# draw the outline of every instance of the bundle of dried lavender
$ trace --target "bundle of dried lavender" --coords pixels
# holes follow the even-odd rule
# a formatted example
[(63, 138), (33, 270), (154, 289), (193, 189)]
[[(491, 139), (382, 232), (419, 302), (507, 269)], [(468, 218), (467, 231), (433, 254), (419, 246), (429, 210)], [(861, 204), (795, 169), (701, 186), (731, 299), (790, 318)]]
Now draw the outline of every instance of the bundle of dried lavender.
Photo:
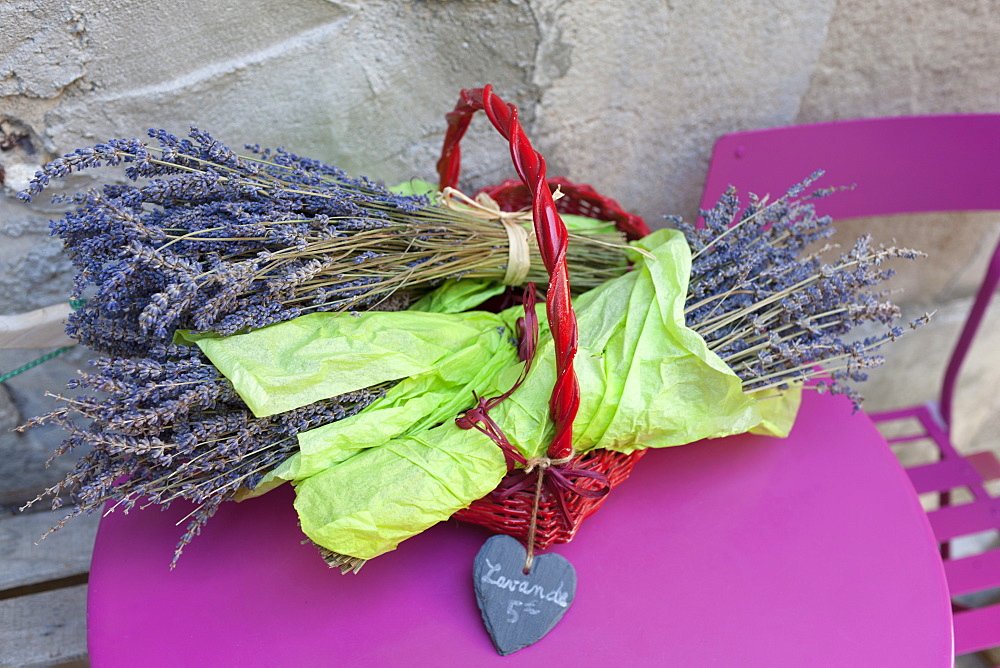
[[(507, 268), (510, 240), (503, 224), (429, 202), (426, 197), (396, 195), (370, 180), (352, 178), (337, 168), (286, 152), (249, 147), (255, 157), (241, 157), (203, 131), (193, 129), (185, 140), (161, 130), (149, 130), (158, 147), (149, 146), (136, 139), (114, 140), (74, 152), (43, 167), (22, 197), (27, 200), (72, 171), (101, 166), (127, 165), (123, 173), (139, 185), (109, 185), (70, 197), (75, 209), (51, 224), (78, 270), (73, 297), (87, 302), (70, 317), (69, 332), (83, 344), (108, 355), (141, 355), (152, 345), (169, 343), (175, 329), (211, 330), (228, 335), (317, 311), (404, 308), (411, 297), (420, 295), (447, 278), (467, 276), (502, 281)], [(627, 270), (621, 235), (605, 228), (575, 236), (567, 257), (577, 290), (589, 289)], [(546, 282), (545, 268), (537, 257), (523, 280)]]
[(347, 394), (266, 418), (255, 418), (230, 384), (195, 347), (156, 344), (141, 358), (104, 357), (90, 362), (95, 370), (69, 383), (68, 388), (89, 390), (88, 394), (72, 397), (57, 397), (63, 405), (48, 414), (29, 421), (21, 430), (43, 423), (58, 424), (69, 434), (53, 458), (83, 446), (87, 451), (63, 480), (43, 493), (28, 505), (51, 495), (54, 509), (70, 501), (74, 507), (65, 519), (99, 510), (109, 501), (127, 511), (137, 503), (166, 505), (181, 497), (198, 505), (178, 545), (174, 560), (224, 501), (233, 499), (240, 488), (254, 488), (262, 477), (297, 450), (297, 433), (353, 415), (383, 394), (387, 387), (375, 387)]
[[(814, 200), (832, 193), (836, 189), (806, 190), (823, 172), (817, 172), (770, 204), (751, 194), (744, 207), (731, 187), (711, 210), (701, 212), (706, 225), (699, 229), (675, 218), (670, 221), (687, 236), (693, 255), (686, 314), (688, 324), (704, 338), (710, 347), (743, 379), (746, 392), (778, 387), (812, 378), (821, 378), (816, 387), (848, 395), (858, 407), (863, 397), (846, 383), (866, 380), (866, 370), (884, 362), (874, 351), (903, 333), (896, 324), (901, 310), (874, 287), (895, 273), (883, 265), (890, 258), (912, 259), (923, 255), (911, 249), (873, 246), (870, 235), (859, 238), (852, 249), (828, 265), (820, 257), (830, 246), (808, 253), (810, 246), (833, 235), (830, 217), (816, 215)], [(858, 325), (876, 321), (887, 326), (883, 334), (854, 341), (847, 336)], [(909, 324), (912, 329), (924, 324), (931, 317), (926, 315)]]

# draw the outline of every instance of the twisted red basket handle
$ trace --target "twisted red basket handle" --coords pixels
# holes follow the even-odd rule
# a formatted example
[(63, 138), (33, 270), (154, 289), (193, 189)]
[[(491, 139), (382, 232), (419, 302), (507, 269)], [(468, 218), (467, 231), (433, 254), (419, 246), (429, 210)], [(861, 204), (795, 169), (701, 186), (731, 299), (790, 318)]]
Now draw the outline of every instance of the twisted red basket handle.
[(579, 407), (580, 389), (573, 365), (578, 343), (577, 319), (570, 303), (570, 288), (566, 257), (568, 235), (565, 225), (559, 215), (547, 183), (545, 159), (532, 147), (519, 121), (517, 107), (505, 102), (492, 92), (492, 87), (488, 85), (482, 88), (462, 90), (456, 108), (446, 116), (448, 124), (441, 157), (437, 164), (441, 188), (457, 186), (460, 167), (460, 143), (476, 111), (483, 110), (494, 126), (509, 143), (512, 160), (517, 173), (532, 195), (534, 227), (541, 257), (550, 277), (546, 298), (547, 317), (555, 345), (556, 359), (556, 379), (549, 405), (550, 417), (555, 425), (555, 434), (548, 450), (548, 457), (561, 460), (572, 455), (572, 426)]

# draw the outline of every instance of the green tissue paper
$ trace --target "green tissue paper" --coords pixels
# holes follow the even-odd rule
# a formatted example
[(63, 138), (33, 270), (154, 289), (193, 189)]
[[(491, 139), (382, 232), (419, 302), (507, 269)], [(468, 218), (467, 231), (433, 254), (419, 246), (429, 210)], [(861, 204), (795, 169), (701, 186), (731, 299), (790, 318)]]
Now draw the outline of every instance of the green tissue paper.
[[(245, 334), (224, 338), (199, 338), (196, 343), (236, 387), (256, 415), (269, 415), (384, 381), (398, 381), (385, 395), (354, 416), (299, 434), (300, 451), (270, 474), (258, 491), (287, 480), (296, 486), (296, 508), (304, 531), (314, 542), (339, 553), (367, 559), (381, 554), (493, 490), (506, 471), (501, 450), (482, 432), (457, 428), (454, 417), (475, 405), (474, 396), (491, 397), (509, 390), (522, 370), (517, 358), (515, 321), (524, 311), (520, 306), (500, 313), (416, 311), (310, 315)], [(780, 434), (794, 419), (795, 402), (772, 398), (760, 402), (742, 392), (740, 380), (684, 322), (683, 311), (690, 265), (690, 251), (681, 233), (662, 229), (635, 243), (633, 270), (575, 299), (580, 336), (575, 365), (581, 388), (581, 407), (574, 423), (573, 442), (577, 454), (599, 447), (628, 452), (647, 447), (664, 447), (754, 430)], [(523, 385), (489, 414), (526, 456), (544, 454), (553, 433), (547, 409), (555, 374), (554, 349), (545, 320), (544, 305), (539, 305), (540, 343), (533, 365)], [(421, 307), (448, 311), (496, 288), (460, 281), (447, 283)], [(770, 403), (765, 416), (758, 406)]]

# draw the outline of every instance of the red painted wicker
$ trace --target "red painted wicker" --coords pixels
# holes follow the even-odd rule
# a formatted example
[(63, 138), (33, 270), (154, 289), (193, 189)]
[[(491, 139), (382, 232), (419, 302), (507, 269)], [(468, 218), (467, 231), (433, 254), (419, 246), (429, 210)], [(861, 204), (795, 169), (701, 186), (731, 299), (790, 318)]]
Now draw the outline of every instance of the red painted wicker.
[[(491, 495), (475, 501), (469, 508), (461, 510), (453, 515), (454, 519), (479, 525), (495, 532), (510, 535), (527, 544), (534, 497), (534, 485), (501, 499)], [(598, 510), (608, 496), (589, 498), (573, 494), (566, 495), (570, 516), (565, 516), (553, 494), (547, 489), (543, 489), (538, 509), (534, 545), (536, 549), (544, 549), (553, 544), (569, 542), (575, 535), (582, 522)], [(604, 449), (595, 449), (574, 459), (568, 466), (586, 470), (598, 471), (607, 476), (611, 489), (627, 479), (637, 461), (646, 453), (644, 449), (628, 455)], [(590, 489), (597, 486), (587, 480), (579, 484)], [(524, 476), (523, 471), (518, 469), (510, 475)]]
[[(564, 256), (569, 234), (557, 212), (579, 214), (613, 222), (630, 239), (640, 238), (650, 231), (641, 218), (623, 211), (615, 201), (601, 196), (589, 186), (574, 184), (564, 179), (546, 179), (544, 158), (532, 148), (517, 119), (517, 108), (504, 102), (487, 86), (481, 89), (463, 90), (455, 110), (447, 115), (449, 125), (438, 167), (441, 188), (457, 186), (460, 164), (459, 144), (475, 112), (482, 109), (496, 128), (510, 142), (511, 156), (520, 181), (509, 181), (485, 190), (507, 211), (532, 207), (540, 253), (550, 276), (546, 302), (546, 310), (557, 353), (557, 379), (549, 406), (549, 415), (557, 429), (547, 454), (555, 460), (573, 456), (570, 440), (572, 425), (579, 403), (579, 388), (573, 368), (577, 339), (576, 320), (569, 299), (569, 279)], [(527, 542), (535, 498), (534, 484), (506, 496), (495, 492), (454, 515), (456, 519), (477, 524)], [(555, 495), (546, 485), (538, 502), (534, 546), (539, 549), (571, 540), (582, 522), (599, 508), (606, 496), (592, 498), (569, 492), (564, 494), (565, 506), (560, 505)], [(626, 479), (645, 451), (639, 451), (630, 455), (599, 449), (574, 457), (564, 468), (598, 472), (607, 477), (608, 487), (612, 488)], [(527, 474), (516, 468), (499, 488), (505, 489)], [(602, 484), (582, 477), (577, 483), (581, 488), (594, 490)], [(553, 201), (552, 193), (557, 186), (564, 196)], [(529, 476), (545, 475), (540, 469)]]

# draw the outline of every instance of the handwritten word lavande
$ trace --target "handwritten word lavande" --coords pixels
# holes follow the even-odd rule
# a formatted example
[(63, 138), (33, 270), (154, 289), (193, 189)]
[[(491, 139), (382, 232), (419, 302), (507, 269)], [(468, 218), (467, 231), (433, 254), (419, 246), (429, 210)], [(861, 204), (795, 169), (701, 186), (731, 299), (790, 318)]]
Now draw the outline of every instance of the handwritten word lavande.
[(487, 559), (486, 564), (489, 570), (481, 576), (481, 581), (507, 591), (520, 593), (529, 596), (536, 597), (540, 600), (551, 602), (563, 608), (567, 608), (569, 593), (563, 590), (562, 580), (556, 589), (546, 592), (544, 587), (538, 584), (534, 584), (526, 580), (512, 579), (496, 573), (502, 568), (501, 564), (494, 564)]

